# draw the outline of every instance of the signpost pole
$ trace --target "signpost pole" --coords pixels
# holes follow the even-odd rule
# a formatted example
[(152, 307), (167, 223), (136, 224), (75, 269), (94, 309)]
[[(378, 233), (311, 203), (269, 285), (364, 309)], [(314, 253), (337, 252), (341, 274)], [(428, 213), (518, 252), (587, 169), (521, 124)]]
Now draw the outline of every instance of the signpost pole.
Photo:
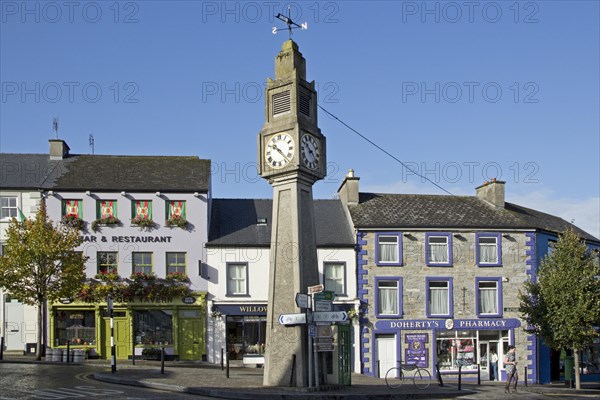
[(114, 309), (113, 298), (109, 295), (107, 299), (107, 303), (110, 319), (110, 330), (111, 336), (110, 340), (111, 346), (111, 373), (116, 373), (116, 351), (114, 339)]
[(314, 386), (313, 377), (313, 339), (310, 333), (311, 331), (310, 324), (313, 324), (312, 317), (312, 308), (314, 304), (313, 297), (310, 293), (310, 300), (311, 300), (310, 304), (311, 308), (307, 308), (308, 320), (309, 325), (307, 330), (308, 338), (308, 363), (309, 369), (308, 374), (309, 378), (309, 382), (308, 384), (309, 388)]

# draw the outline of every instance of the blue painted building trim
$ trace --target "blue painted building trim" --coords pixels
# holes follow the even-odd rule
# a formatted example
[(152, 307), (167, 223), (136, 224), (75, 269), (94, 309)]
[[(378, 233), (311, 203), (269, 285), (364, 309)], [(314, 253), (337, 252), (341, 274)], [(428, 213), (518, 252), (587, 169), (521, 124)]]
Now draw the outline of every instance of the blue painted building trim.
[(368, 367), (369, 359), (367, 344), (371, 344), (369, 339), (366, 335), (369, 331), (365, 324), (368, 323), (368, 319), (362, 317), (368, 313), (368, 300), (365, 298), (368, 293), (368, 272), (365, 268), (368, 262), (366, 258), (367, 254), (365, 247), (368, 241), (365, 240), (366, 232), (357, 232), (357, 295), (360, 302), (359, 311), (359, 320), (361, 336), (360, 343), (360, 359), (362, 374), (371, 375), (371, 369)]
[[(539, 363), (539, 358), (540, 344), (536, 335), (527, 335), (527, 341), (529, 342), (528, 349), (532, 353), (527, 356), (528, 361), (530, 361), (530, 368), (528, 368), (528, 374), (527, 379), (535, 383), (550, 383), (550, 367), (549, 356), (546, 363)], [(537, 254), (539, 254), (536, 247), (536, 235), (534, 232), (526, 233), (526, 274), (530, 281), (534, 282), (537, 280), (538, 258)]]

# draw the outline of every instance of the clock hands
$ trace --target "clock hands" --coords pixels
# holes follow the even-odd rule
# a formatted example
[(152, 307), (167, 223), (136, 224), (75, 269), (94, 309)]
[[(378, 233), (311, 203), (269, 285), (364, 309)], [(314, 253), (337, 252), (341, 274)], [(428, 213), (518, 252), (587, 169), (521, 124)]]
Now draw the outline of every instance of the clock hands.
[(272, 147), (287, 161), (289, 162), (290, 161), (283, 152), (277, 145), (278, 144), (273, 143)]

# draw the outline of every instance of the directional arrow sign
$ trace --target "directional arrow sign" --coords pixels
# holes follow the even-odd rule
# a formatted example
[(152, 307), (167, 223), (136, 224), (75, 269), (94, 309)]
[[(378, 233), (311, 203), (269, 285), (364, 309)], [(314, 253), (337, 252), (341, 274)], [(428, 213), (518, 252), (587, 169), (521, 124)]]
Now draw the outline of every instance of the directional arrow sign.
[(347, 313), (344, 311), (334, 311), (330, 312), (313, 312), (313, 320), (316, 322), (342, 322), (348, 319)]
[(305, 324), (306, 322), (306, 314), (304, 313), (299, 313), (297, 314), (284, 314), (280, 315), (279, 319), (279, 323), (282, 325), (292, 325)]

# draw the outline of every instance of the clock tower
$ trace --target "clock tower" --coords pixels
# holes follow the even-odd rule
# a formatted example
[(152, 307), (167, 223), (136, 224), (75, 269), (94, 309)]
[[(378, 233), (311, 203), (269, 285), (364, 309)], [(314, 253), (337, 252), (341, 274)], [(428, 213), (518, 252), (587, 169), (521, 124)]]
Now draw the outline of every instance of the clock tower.
[(307, 287), (319, 284), (319, 280), (312, 189), (312, 184), (326, 176), (326, 141), (317, 124), (317, 95), (314, 82), (306, 82), (306, 62), (294, 41), (285, 41), (275, 60), (275, 79), (268, 79), (265, 97), (265, 123), (258, 137), (259, 174), (273, 186), (273, 207), (266, 342), (264, 386), (288, 386), (291, 377), (296, 386), (308, 386), (308, 362), (307, 325), (287, 326), (279, 324), (279, 315), (305, 312), (295, 305), (295, 293), (307, 293)]

